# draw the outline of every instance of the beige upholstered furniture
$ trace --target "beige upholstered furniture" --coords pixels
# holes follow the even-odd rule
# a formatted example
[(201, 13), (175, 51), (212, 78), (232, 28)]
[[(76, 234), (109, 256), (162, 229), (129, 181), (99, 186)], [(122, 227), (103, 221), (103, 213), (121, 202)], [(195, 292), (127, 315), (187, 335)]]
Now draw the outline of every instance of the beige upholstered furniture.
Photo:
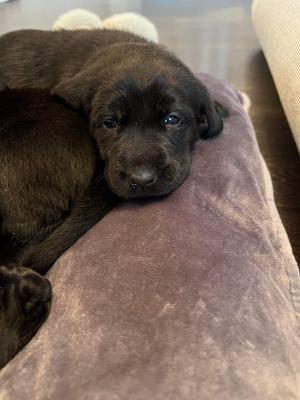
[(252, 8), (252, 17), (255, 29), (268, 63), (285, 112), (299, 150), (300, 151), (300, 0), (254, 0)]

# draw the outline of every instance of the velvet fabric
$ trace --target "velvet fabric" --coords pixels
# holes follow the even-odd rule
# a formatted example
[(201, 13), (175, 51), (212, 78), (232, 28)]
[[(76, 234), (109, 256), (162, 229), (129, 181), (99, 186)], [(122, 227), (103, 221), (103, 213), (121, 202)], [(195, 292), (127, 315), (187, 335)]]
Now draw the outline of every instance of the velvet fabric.
[(192, 170), (188, 179), (172, 194), (161, 199), (125, 202), (108, 214), (59, 259), (48, 274), (53, 286), (54, 300), (50, 316), (33, 340), (0, 372), (0, 400), (7, 400), (222, 400), (296, 400), (300, 397), (299, 273), (289, 243), (275, 207), (270, 177), (260, 154), (251, 122), (243, 110), (240, 97), (229, 85), (206, 75), (199, 75), (215, 98), (227, 107), (231, 115), (225, 122), (223, 134), (213, 140), (198, 142), (194, 150)]

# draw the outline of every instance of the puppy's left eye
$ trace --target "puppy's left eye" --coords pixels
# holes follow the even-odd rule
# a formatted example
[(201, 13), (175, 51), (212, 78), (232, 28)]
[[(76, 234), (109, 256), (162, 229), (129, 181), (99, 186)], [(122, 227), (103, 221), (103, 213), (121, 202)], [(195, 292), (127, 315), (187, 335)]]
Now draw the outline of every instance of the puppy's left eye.
[(180, 123), (180, 119), (177, 115), (173, 114), (170, 114), (166, 116), (163, 121), (165, 125), (178, 125)]
[(108, 118), (102, 122), (102, 126), (106, 128), (111, 129), (116, 128), (118, 125), (118, 121), (116, 119), (112, 118)]

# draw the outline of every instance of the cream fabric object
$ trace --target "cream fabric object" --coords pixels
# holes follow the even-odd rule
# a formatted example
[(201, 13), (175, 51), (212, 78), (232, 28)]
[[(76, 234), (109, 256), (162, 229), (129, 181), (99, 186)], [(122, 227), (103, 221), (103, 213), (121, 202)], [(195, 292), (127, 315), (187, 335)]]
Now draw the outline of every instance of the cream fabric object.
[(87, 10), (81, 9), (74, 9), (65, 13), (58, 17), (58, 18), (54, 23), (51, 29), (55, 31), (64, 29), (69, 30), (90, 29), (102, 29), (102, 22), (100, 18), (94, 13)]
[(59, 16), (52, 26), (52, 30), (56, 31), (64, 29), (68, 30), (91, 29), (112, 29), (130, 32), (142, 37), (149, 41), (157, 43), (159, 42), (159, 37), (158, 32), (154, 24), (147, 18), (139, 14), (131, 12), (113, 15), (102, 21), (98, 16), (98, 15), (90, 11), (82, 9), (73, 9)]
[(299, 0), (254, 0), (252, 7), (252, 17), (257, 35), (269, 65), (277, 89), (289, 123), (299, 150), (300, 152), (300, 39), (300, 4)]
[(116, 14), (108, 18), (103, 21), (103, 27), (106, 29), (115, 29), (124, 31), (128, 31), (144, 38), (150, 41), (157, 43), (159, 42), (158, 32), (154, 24), (149, 20), (143, 16), (132, 12)]
[(244, 92), (239, 92), (240, 95), (242, 99), (242, 103), (244, 111), (245, 111), (248, 115), (251, 107), (251, 101), (249, 96)]

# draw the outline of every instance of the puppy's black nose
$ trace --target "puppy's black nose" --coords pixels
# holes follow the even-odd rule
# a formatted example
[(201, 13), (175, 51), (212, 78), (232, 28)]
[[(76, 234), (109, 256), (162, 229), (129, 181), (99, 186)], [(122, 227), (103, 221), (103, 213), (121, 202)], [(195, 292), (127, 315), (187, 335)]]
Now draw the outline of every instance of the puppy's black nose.
[(156, 180), (156, 172), (154, 169), (144, 168), (139, 168), (129, 175), (129, 180), (131, 184), (131, 186), (136, 187), (143, 187), (152, 185)]

